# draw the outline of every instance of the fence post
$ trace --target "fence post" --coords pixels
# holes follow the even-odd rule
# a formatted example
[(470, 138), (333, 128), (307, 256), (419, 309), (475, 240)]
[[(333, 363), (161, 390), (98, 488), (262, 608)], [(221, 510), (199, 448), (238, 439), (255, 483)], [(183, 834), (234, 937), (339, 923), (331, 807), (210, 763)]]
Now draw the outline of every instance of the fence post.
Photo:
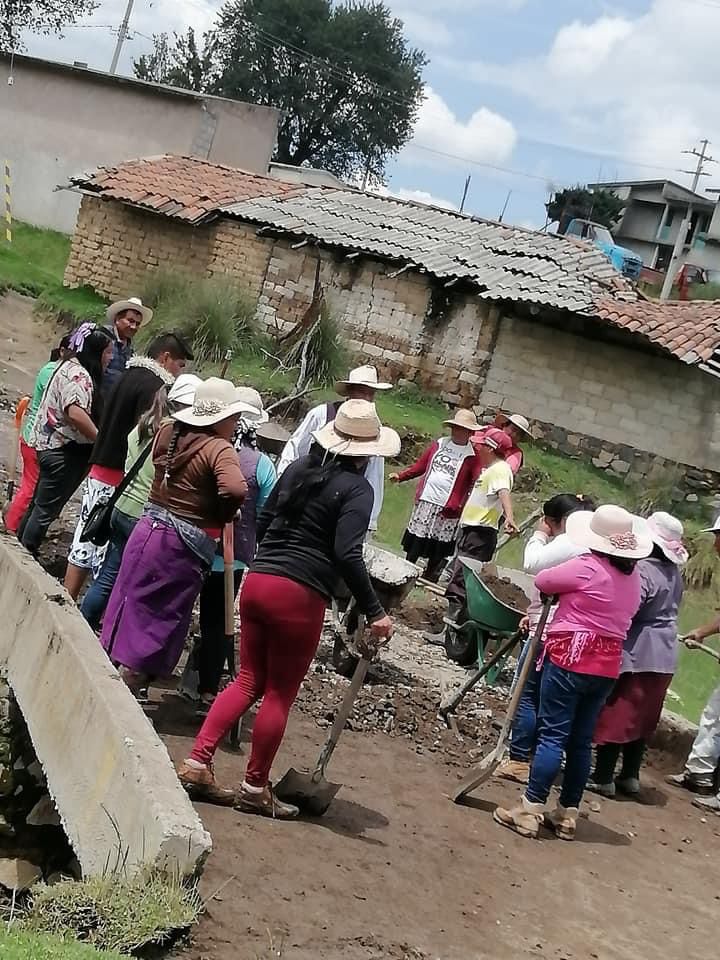
[(6, 224), (5, 235), (8, 243), (12, 243), (12, 214), (11, 191), (11, 170), (9, 161), (6, 160), (4, 166), (5, 203), (4, 216)]

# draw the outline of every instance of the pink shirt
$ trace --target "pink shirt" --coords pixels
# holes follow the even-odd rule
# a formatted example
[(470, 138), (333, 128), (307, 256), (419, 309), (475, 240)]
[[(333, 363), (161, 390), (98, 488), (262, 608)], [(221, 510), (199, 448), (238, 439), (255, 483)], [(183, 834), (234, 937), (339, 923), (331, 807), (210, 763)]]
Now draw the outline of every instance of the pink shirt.
[(536, 577), (535, 584), (543, 594), (560, 596), (557, 610), (547, 632), (546, 652), (553, 663), (572, 671), (602, 676), (618, 676), (620, 668), (622, 645), (641, 600), (641, 584), (638, 569), (627, 575), (613, 567), (607, 558), (593, 554), (585, 554), (540, 572)]

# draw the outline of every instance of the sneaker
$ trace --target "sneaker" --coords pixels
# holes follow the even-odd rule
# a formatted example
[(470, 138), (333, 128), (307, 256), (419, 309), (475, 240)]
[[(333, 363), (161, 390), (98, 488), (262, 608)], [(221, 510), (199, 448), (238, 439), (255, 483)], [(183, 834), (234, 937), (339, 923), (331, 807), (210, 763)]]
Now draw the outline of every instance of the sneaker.
[(639, 795), (640, 791), (640, 780), (635, 777), (629, 777), (627, 778), (617, 778), (614, 784), (618, 791), (624, 795), (630, 797), (635, 797)]
[(177, 774), (181, 784), (192, 799), (211, 803), (223, 806), (233, 806), (237, 798), (236, 791), (221, 787), (216, 780), (212, 763), (200, 768), (191, 765), (185, 760), (178, 769)]
[(510, 759), (506, 759), (501, 764), (495, 773), (495, 777), (519, 783), (524, 785), (528, 783), (530, 771), (530, 763), (526, 761), (522, 761)]
[(613, 782), (602, 784), (596, 782), (592, 779), (589, 779), (586, 785), (586, 790), (593, 793), (597, 794), (606, 798), (614, 798), (616, 794), (616, 784)]
[(665, 782), (673, 786), (680, 787), (704, 797), (713, 796), (715, 791), (712, 776), (706, 777), (696, 775), (683, 771), (682, 773), (670, 775), (665, 777)]
[(697, 797), (692, 800), (692, 805), (706, 812), (711, 812), (720, 815), (720, 795), (715, 796)]
[(497, 807), (492, 815), (496, 822), (514, 831), (523, 837), (537, 839), (545, 810), (545, 803), (532, 803), (523, 795), (517, 805), (510, 809)]
[(243, 812), (278, 819), (295, 819), (299, 814), (299, 808), (291, 804), (284, 803), (277, 798), (269, 782), (261, 792), (253, 792), (241, 785), (235, 805), (237, 809)]
[(558, 838), (568, 841), (574, 840), (576, 832), (578, 813), (578, 808), (565, 808), (558, 804), (554, 811), (545, 814), (545, 822), (549, 829), (553, 830)]

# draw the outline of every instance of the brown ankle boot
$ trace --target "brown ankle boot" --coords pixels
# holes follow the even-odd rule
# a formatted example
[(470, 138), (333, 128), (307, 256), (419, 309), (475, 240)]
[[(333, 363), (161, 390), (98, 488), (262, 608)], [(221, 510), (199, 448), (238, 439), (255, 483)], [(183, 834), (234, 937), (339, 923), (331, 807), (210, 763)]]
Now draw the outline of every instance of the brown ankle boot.
[(521, 836), (537, 839), (545, 810), (545, 803), (534, 803), (530, 801), (523, 795), (517, 805), (508, 809), (497, 807), (493, 814), (494, 821), (513, 830)]
[(293, 819), (299, 815), (299, 808), (293, 805), (284, 803), (277, 798), (268, 782), (262, 792), (251, 792), (241, 785), (235, 806), (239, 810), (246, 813), (255, 814), (276, 819)]
[(554, 810), (545, 814), (545, 822), (548, 827), (553, 830), (558, 838), (568, 841), (574, 840), (576, 832), (577, 822), (579, 814), (578, 808), (564, 808), (559, 803)]
[(224, 806), (233, 806), (237, 798), (236, 790), (221, 787), (217, 782), (212, 764), (199, 768), (189, 765), (186, 760), (180, 766), (177, 772), (180, 782), (192, 799)]

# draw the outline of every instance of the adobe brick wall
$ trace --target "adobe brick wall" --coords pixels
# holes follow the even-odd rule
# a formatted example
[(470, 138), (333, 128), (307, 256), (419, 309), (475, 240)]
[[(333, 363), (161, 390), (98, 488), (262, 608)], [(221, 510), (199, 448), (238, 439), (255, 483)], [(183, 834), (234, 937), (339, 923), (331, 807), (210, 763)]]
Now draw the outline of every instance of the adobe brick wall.
[(120, 203), (103, 201), (86, 195), (82, 200), (64, 279), (65, 284), (72, 287), (90, 285), (100, 294), (111, 299), (137, 295), (147, 271), (162, 268), (187, 271), (197, 275), (205, 275), (213, 239), (212, 231), (207, 228), (196, 228), (155, 215), (150, 215)]
[[(692, 367), (613, 344), (590, 340), (570, 333), (551, 330), (538, 323), (513, 317), (504, 317), (479, 400), (481, 407), (494, 408), (500, 404), (523, 411), (536, 421), (551, 445), (575, 452), (582, 450), (598, 460), (596, 465), (623, 475), (660, 475), (670, 461), (720, 471), (720, 393), (716, 380)], [(602, 445), (581, 442), (584, 436), (603, 441)], [(635, 451), (653, 453), (652, 459), (637, 455)]]
[(660, 477), (672, 463), (696, 467), (694, 482), (706, 483), (702, 470), (720, 471), (720, 392), (714, 379), (693, 368), (625, 346), (602, 342), (508, 315), (481, 300), (475, 293), (447, 288), (423, 274), (363, 257), (347, 258), (343, 254), (260, 235), (256, 226), (231, 220), (196, 228), (110, 201), (84, 197), (64, 282), (72, 286), (88, 283), (107, 297), (126, 296), (137, 291), (146, 271), (160, 268), (185, 270), (199, 276), (232, 276), (256, 297), (258, 322), (272, 335), (287, 331), (300, 319), (311, 301), (318, 258), (321, 264), (320, 277), (331, 312), (341, 321), (349, 351), (376, 364), (384, 376), (438, 393), (445, 401), (492, 410), (501, 405), (527, 413), (549, 445), (570, 453), (588, 455), (597, 466), (630, 479)]

